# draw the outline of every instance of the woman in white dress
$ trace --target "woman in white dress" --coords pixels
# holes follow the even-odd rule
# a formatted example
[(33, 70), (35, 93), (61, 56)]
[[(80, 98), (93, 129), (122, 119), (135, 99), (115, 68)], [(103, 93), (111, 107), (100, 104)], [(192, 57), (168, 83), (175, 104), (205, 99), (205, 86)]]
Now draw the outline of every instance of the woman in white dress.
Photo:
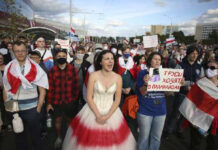
[(103, 51), (98, 55), (97, 61), (96, 72), (92, 73), (89, 78), (87, 92), (87, 103), (73, 120), (67, 132), (63, 145), (63, 150), (136, 150), (136, 143), (134, 138), (118, 106), (121, 98), (122, 82), (121, 76), (115, 73), (116, 64), (115, 57), (112, 52), (108, 51)]

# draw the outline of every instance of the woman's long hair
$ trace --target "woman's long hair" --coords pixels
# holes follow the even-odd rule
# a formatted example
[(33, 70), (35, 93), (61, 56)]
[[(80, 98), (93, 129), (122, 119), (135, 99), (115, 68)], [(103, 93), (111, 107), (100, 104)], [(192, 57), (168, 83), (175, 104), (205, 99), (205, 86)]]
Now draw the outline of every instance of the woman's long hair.
[(95, 70), (96, 71), (103, 69), (102, 68), (101, 62), (103, 58), (104, 55), (108, 53), (112, 54), (114, 59), (114, 62), (113, 71), (117, 73), (118, 72), (117, 61), (115, 56), (112, 52), (107, 50), (103, 50), (102, 53), (101, 51), (99, 55), (98, 55), (96, 63), (94, 64)]
[(155, 55), (159, 55), (161, 59), (161, 64), (160, 64), (161, 66), (163, 62), (163, 58), (162, 55), (158, 52), (152, 52), (149, 56), (146, 62), (147, 67), (150, 68), (151, 66), (151, 61)]

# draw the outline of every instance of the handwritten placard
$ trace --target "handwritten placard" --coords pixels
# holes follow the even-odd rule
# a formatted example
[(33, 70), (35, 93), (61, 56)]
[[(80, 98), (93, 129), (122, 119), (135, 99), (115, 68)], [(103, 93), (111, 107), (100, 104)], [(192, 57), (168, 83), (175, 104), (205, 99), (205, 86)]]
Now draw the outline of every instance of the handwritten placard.
[(158, 69), (150, 68), (149, 73), (150, 79), (148, 83), (147, 91), (169, 91), (178, 92), (180, 89), (180, 84), (183, 78), (183, 74), (184, 70), (182, 69), (168, 69), (162, 68)]
[(149, 48), (156, 47), (158, 44), (158, 36), (157, 35), (153, 35), (151, 36), (143, 36), (143, 42), (144, 48)]

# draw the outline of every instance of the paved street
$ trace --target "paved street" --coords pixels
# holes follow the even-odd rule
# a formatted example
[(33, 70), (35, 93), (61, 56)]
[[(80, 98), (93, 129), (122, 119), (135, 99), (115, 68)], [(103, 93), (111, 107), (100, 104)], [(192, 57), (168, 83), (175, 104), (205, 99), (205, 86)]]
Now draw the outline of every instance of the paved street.
[[(172, 135), (166, 140), (162, 140), (160, 150), (188, 150), (189, 145), (190, 141), (189, 129), (188, 128), (184, 130), (185, 139), (178, 138), (176, 135)], [(0, 140), (0, 150), (15, 150), (16, 148), (15, 139), (15, 135), (11, 132), (5, 132), (1, 135)], [(54, 130), (50, 130), (47, 135), (42, 140), (44, 146), (44, 150), (53, 150), (53, 144), (56, 138), (56, 136)], [(173, 100), (172, 97), (168, 97), (167, 102), (167, 108), (169, 114), (171, 112), (172, 104)]]
[[(160, 150), (188, 150), (189, 142), (190, 138), (189, 140), (188, 130), (186, 130), (186, 136), (185, 140), (180, 139), (174, 135), (173, 135), (167, 140), (162, 141), (161, 145)], [(8, 133), (8, 132), (1, 135), (0, 140), (0, 150), (15, 150), (16, 148), (15, 140), (15, 136), (12, 132)], [(44, 150), (53, 150), (54, 148), (52, 146), (55, 139), (55, 135), (54, 134), (50, 132), (47, 136), (43, 139), (42, 140), (44, 146)]]

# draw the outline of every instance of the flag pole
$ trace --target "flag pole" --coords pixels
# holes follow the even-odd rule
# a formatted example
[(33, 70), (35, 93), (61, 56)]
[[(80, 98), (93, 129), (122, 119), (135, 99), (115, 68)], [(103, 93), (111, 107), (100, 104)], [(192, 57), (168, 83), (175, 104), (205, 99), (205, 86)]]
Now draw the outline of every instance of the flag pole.
[[(72, 0), (70, 0), (70, 28), (69, 29), (71, 30), (72, 24)], [(69, 38), (71, 42), (71, 40), (70, 32), (71, 32), (70, 30), (69, 34)]]

